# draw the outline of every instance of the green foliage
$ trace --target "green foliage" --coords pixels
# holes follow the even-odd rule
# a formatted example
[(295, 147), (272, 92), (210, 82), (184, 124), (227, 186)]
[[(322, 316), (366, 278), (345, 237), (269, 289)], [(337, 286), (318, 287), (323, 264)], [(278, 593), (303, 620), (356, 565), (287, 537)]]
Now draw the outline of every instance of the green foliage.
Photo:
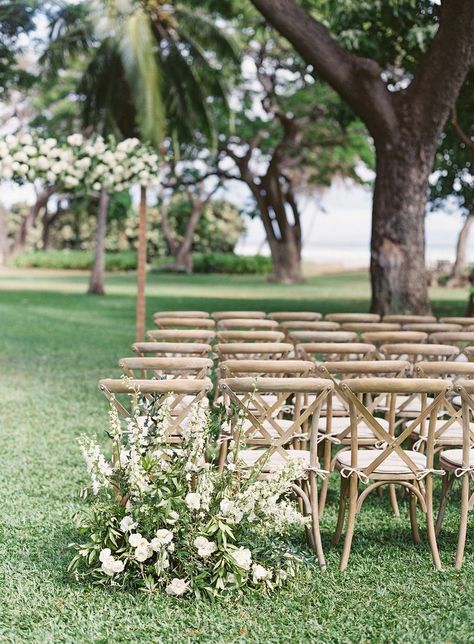
[(246, 256), (229, 253), (193, 253), (193, 269), (195, 273), (214, 273), (243, 275), (246, 274), (267, 274), (271, 272), (272, 268), (272, 262), (271, 258), (260, 255), (252, 255)]
[[(92, 265), (93, 257), (92, 252), (83, 250), (52, 250), (50, 251), (38, 251), (19, 254), (12, 261), (12, 265), (19, 268), (36, 268), (70, 270), (89, 270)], [(132, 251), (114, 252), (108, 252), (106, 255), (106, 271), (124, 271), (135, 270), (137, 265), (136, 253)]]
[(36, 0), (0, 0), (0, 97), (4, 98), (11, 86), (26, 88), (30, 86), (33, 81), (34, 76), (24, 69), (24, 66), (18, 65), (18, 56), (22, 50), (19, 37), (27, 34), (34, 30), (35, 26), (34, 19), (36, 9), (38, 4)]

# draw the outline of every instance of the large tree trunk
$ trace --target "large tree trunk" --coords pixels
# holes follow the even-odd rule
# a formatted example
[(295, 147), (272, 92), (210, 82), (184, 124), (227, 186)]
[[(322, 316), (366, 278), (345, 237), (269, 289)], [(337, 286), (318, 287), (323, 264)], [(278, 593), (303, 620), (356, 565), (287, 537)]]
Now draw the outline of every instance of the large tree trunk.
[(415, 142), (411, 148), (401, 132), (400, 139), (405, 145), (393, 142), (377, 146), (377, 160), (376, 177), (373, 202), (371, 249), (372, 311), (383, 315), (389, 313), (414, 313), (418, 314), (430, 312), (425, 261), (425, 226), (426, 188), (432, 160), (432, 154), (420, 151)]
[(23, 220), (15, 237), (11, 254), (14, 255), (18, 254), (24, 251), (28, 237), (30, 231), (34, 225), (42, 209), (46, 207), (49, 199), (53, 193), (53, 188), (48, 188), (38, 193), (35, 203), (31, 207), (27, 215)]
[(107, 218), (109, 199), (108, 193), (103, 189), (100, 194), (98, 214), (97, 215), (97, 225), (95, 243), (94, 259), (90, 277), (88, 292), (90, 294), (102, 295), (105, 294), (104, 282), (105, 266), (105, 245), (107, 226)]
[(269, 277), (269, 281), (273, 282), (290, 284), (303, 282), (303, 277), (301, 259), (301, 245), (295, 235), (291, 231), (284, 240), (273, 240), (269, 243), (270, 247), (273, 266), (273, 270)]
[(466, 267), (466, 252), (467, 244), (471, 227), (474, 220), (474, 216), (467, 216), (464, 221), (457, 240), (456, 249), (456, 255), (451, 274), (447, 283), (450, 287), (463, 285), (466, 280), (464, 275)]

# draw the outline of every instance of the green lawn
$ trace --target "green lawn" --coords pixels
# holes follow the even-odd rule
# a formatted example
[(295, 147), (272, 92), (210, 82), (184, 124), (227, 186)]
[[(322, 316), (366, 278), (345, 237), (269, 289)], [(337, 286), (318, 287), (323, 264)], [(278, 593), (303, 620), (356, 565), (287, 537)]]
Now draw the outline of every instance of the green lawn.
[[(268, 597), (251, 597), (234, 604), (210, 604), (96, 588), (76, 582), (65, 572), (71, 555), (67, 545), (76, 538), (70, 517), (79, 504), (77, 492), (86, 475), (75, 440), (81, 432), (102, 433), (107, 421), (106, 402), (95, 386), (100, 377), (118, 374), (117, 359), (129, 354), (134, 332), (134, 276), (111, 276), (107, 282), (109, 295), (103, 299), (83, 295), (87, 276), (9, 271), (0, 274), (0, 361), (1, 365), (0, 476), (0, 642), (154, 642), (169, 641), (348, 642), (355, 641), (388, 642), (466, 642), (474, 639), (474, 543), (468, 542), (464, 569), (458, 573), (452, 568), (457, 534), (457, 503), (452, 503), (440, 542), (445, 570), (441, 574), (433, 571), (427, 544), (412, 545), (406, 506), (402, 501), (402, 519), (392, 518), (386, 498), (369, 498), (359, 518), (348, 572), (338, 573), (339, 549), (330, 546), (330, 537), (335, 521), (335, 486), (322, 525), (329, 570), (323, 575), (314, 567), (281, 593)], [(231, 309), (236, 308), (339, 310), (367, 310), (369, 291), (365, 274), (314, 277), (299, 287), (268, 285), (259, 277), (178, 276), (150, 275), (148, 311), (171, 308)], [(467, 297), (466, 290), (432, 292), (436, 313), (464, 314)]]

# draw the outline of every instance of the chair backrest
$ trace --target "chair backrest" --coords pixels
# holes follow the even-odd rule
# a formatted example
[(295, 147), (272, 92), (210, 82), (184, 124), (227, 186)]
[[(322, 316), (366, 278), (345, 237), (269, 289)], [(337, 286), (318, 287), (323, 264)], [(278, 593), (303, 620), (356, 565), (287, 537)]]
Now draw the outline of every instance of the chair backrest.
[(464, 472), (470, 472), (473, 476), (473, 469), (470, 454), (471, 449), (474, 447), (474, 432), (472, 429), (471, 419), (474, 419), (474, 380), (460, 379), (454, 386), (455, 393), (461, 397), (461, 414), (463, 431), (462, 450), (462, 464), (458, 475)]
[(467, 346), (474, 344), (474, 331), (456, 331), (452, 332), (437, 332), (430, 335), (430, 342), (434, 343), (438, 343), (451, 344), (457, 346), (462, 350)]
[(147, 331), (147, 336), (154, 342), (188, 342), (210, 343), (215, 337), (215, 331), (203, 329), (161, 329), (157, 330), (151, 330)]
[(403, 324), (401, 325), (416, 323), (436, 323), (437, 321), (436, 317), (431, 315), (402, 314), (391, 314), (383, 316), (383, 322), (393, 322)]
[(212, 318), (194, 317), (186, 317), (155, 317), (153, 321), (155, 325), (158, 329), (179, 329), (183, 328), (198, 329), (209, 329), (213, 330), (215, 327), (215, 322)]
[(214, 320), (218, 321), (222, 319), (263, 319), (266, 317), (266, 313), (262, 311), (218, 311), (212, 313), (211, 316)]
[(153, 313), (153, 318), (165, 318), (169, 317), (174, 318), (180, 318), (184, 317), (193, 318), (209, 318), (210, 313), (203, 311), (179, 310), (173, 311), (162, 311)]
[(449, 316), (441, 317), (439, 320), (440, 323), (448, 323), (457, 324), (463, 326), (470, 326), (474, 325), (474, 317), (463, 317)]
[(157, 357), (171, 357), (184, 355), (188, 356), (205, 357), (211, 352), (212, 348), (210, 344), (197, 342), (137, 342), (132, 345), (132, 351), (142, 357), (151, 354)]
[(295, 345), (295, 351), (297, 356), (302, 359), (309, 360), (313, 360), (318, 363), (327, 361), (350, 360), (354, 361), (375, 359), (377, 357), (376, 352), (376, 348), (373, 344), (365, 343), (349, 342), (345, 343), (335, 342), (305, 342)]
[(231, 331), (218, 331), (216, 335), (217, 340), (219, 343), (234, 342), (282, 342), (286, 336), (282, 331), (240, 330), (233, 330)]
[(442, 360), (452, 360), (460, 353), (457, 347), (450, 345), (407, 343), (396, 343), (394, 344), (385, 344), (381, 346), (379, 350), (381, 355), (386, 359), (404, 359), (414, 364), (423, 360), (441, 361)]
[[(225, 398), (240, 411), (247, 423), (242, 425), (242, 435), (238, 437), (242, 446), (266, 448), (262, 456), (256, 463), (264, 463), (275, 451), (285, 459), (290, 459), (285, 448), (294, 438), (309, 440), (310, 450), (310, 467), (317, 466), (317, 434), (321, 406), (333, 388), (332, 381), (315, 378), (246, 378), (228, 378), (220, 381), (220, 389)], [(275, 415), (274, 410), (283, 407), (286, 401), (291, 398), (294, 402), (294, 410), (290, 427)], [(300, 400), (302, 396), (309, 397), (311, 401), (303, 410)], [(232, 432), (240, 427), (235, 414), (232, 420)]]
[(336, 322), (327, 321), (289, 320), (291, 321), (280, 322), (280, 328), (287, 334), (294, 330), (317, 331), (336, 331), (340, 329), (340, 324)]
[(278, 329), (278, 322), (274, 320), (255, 318), (227, 318), (218, 320), (217, 325), (218, 330), (274, 330)]
[(315, 373), (315, 365), (312, 361), (294, 360), (226, 360), (219, 364), (220, 377), (225, 378), (241, 376), (266, 377), (305, 377)]
[(301, 321), (317, 321), (322, 319), (322, 314), (318, 312), (299, 311), (283, 312), (274, 312), (268, 314), (268, 318), (275, 320), (281, 323), (283, 322), (287, 322), (296, 320)]
[(341, 325), (344, 330), (353, 331), (359, 333), (374, 331), (379, 331), (383, 332), (392, 331), (397, 331), (401, 329), (401, 325), (397, 323), (369, 322), (346, 322)]
[(137, 400), (141, 397), (153, 402), (155, 412), (165, 404), (169, 404), (170, 417), (164, 438), (171, 443), (180, 443), (184, 433), (189, 425), (189, 421), (195, 405), (204, 399), (213, 387), (210, 379), (183, 379), (168, 380), (110, 379), (99, 380), (99, 389), (105, 394), (109, 401), (117, 410), (120, 415), (126, 418), (132, 418), (137, 408)]
[(338, 322), (342, 323), (347, 322), (380, 322), (380, 315), (371, 313), (332, 313), (326, 315), (325, 318), (326, 320)]
[(449, 360), (447, 361), (421, 361), (416, 364), (414, 372), (416, 376), (424, 378), (429, 377), (450, 379), (453, 383), (460, 379), (467, 379), (474, 378), (474, 364), (469, 362), (465, 362)]
[(411, 323), (403, 325), (403, 329), (409, 331), (421, 331), (430, 334), (440, 332), (461, 331), (463, 327), (457, 324), (439, 323)]
[[(447, 402), (446, 396), (453, 386), (447, 381), (436, 379), (396, 378), (359, 378), (342, 381), (340, 387), (348, 401), (352, 429), (355, 430), (360, 419), (364, 420), (378, 440), (382, 448), (373, 451), (373, 460), (360, 466), (358, 461), (359, 447), (361, 439), (357, 431), (350, 431), (351, 460), (347, 470), (348, 475), (354, 473), (365, 480), (393, 454), (397, 454), (414, 476), (420, 480), (433, 471), (435, 434), (439, 408)], [(398, 395), (403, 396), (421, 395), (423, 403), (417, 416), (409, 420), (399, 434), (395, 433), (397, 410), (397, 399)], [(402, 447), (403, 442), (410, 437), (415, 429), (424, 424), (428, 425), (426, 436), (426, 468), (422, 468)], [(363, 401), (367, 399), (371, 400), (375, 396), (387, 396), (390, 400), (388, 419), (389, 428), (382, 427), (374, 413)], [(397, 479), (397, 474), (389, 474), (389, 480)]]
[(328, 343), (333, 343), (356, 342), (358, 337), (357, 333), (349, 331), (289, 331), (288, 336), (289, 340), (295, 344), (299, 344), (303, 342)]
[(474, 361), (474, 346), (466, 346), (463, 350), (463, 352), (466, 357), (469, 361)]
[(160, 379), (185, 378), (193, 378), (203, 379), (208, 375), (213, 366), (213, 362), (211, 359), (202, 357), (144, 357), (140, 358), (134, 357), (120, 359), (119, 364), (125, 375), (131, 378), (146, 379), (156, 378)]
[(405, 343), (421, 343), (427, 341), (428, 338), (428, 334), (422, 332), (406, 331), (380, 332), (367, 332), (362, 334), (363, 341), (371, 343), (379, 347), (384, 344)]
[(353, 378), (383, 376), (392, 378), (397, 377), (403, 377), (410, 368), (410, 363), (403, 360), (364, 360), (356, 361), (342, 361), (328, 362), (318, 365), (317, 370), (318, 377), (333, 379), (340, 378), (348, 379)]
[(227, 343), (217, 343), (214, 348), (219, 361), (230, 359), (268, 359), (272, 358), (275, 360), (286, 359), (293, 350), (293, 345), (289, 343), (285, 343), (279, 342), (275, 343), (271, 342), (231, 342)]

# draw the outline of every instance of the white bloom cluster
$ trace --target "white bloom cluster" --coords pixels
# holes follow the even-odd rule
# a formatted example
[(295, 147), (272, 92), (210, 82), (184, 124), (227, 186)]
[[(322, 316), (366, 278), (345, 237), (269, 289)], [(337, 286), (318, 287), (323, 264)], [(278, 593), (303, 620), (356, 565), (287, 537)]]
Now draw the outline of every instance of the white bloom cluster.
[(109, 576), (112, 576), (123, 571), (125, 566), (124, 562), (118, 559), (114, 558), (109, 548), (105, 548), (100, 551), (99, 558), (101, 562), (101, 568), (104, 573)]
[(99, 446), (96, 442), (83, 434), (78, 440), (83, 457), (85, 461), (87, 470), (90, 477), (93, 494), (97, 495), (100, 489), (108, 487), (113, 470), (111, 466), (106, 460)]
[(197, 550), (199, 556), (205, 559), (214, 553), (217, 549), (217, 545), (213, 542), (202, 536), (198, 536), (194, 541), (193, 544)]
[(147, 187), (159, 187), (159, 158), (155, 152), (135, 138), (126, 139), (118, 143), (98, 137), (91, 139), (85, 139), (82, 134), (77, 133), (69, 135), (65, 143), (61, 143), (55, 138), (34, 138), (28, 133), (18, 135), (8, 134), (0, 143), (0, 180), (14, 180), (20, 183), (39, 181), (64, 191), (79, 190), (87, 192), (105, 189), (109, 192), (120, 192), (138, 184)]

